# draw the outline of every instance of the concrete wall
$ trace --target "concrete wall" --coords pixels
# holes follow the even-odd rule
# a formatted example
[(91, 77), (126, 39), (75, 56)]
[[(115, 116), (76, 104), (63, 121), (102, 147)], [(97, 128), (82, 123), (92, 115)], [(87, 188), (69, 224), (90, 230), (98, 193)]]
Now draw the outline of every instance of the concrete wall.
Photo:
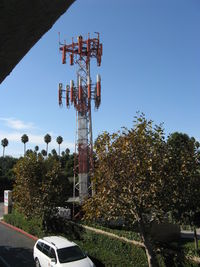
[(169, 223), (160, 223), (162, 224), (153, 223), (151, 229), (151, 236), (152, 236), (154, 240), (162, 242), (169, 242), (178, 240), (180, 237), (180, 228), (178, 225)]

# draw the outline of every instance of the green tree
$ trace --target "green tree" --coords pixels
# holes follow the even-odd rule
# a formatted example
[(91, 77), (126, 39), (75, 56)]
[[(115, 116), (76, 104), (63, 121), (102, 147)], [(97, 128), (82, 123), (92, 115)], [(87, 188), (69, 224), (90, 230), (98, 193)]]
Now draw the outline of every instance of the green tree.
[(71, 194), (73, 193), (72, 188), (73, 190), (73, 185), (74, 169), (74, 154), (70, 154), (68, 153), (69, 151), (70, 150), (66, 149), (64, 155), (60, 158), (60, 162), (64, 172), (64, 175), (69, 178), (72, 184), (71, 189)]
[(14, 169), (16, 177), (15, 185), (13, 191), (13, 195), (15, 207), (19, 212), (23, 214), (28, 218), (33, 218), (35, 217), (42, 218), (44, 225), (48, 225), (48, 221), (50, 217), (55, 213), (56, 207), (65, 205), (68, 198), (68, 186), (69, 184), (67, 179), (64, 179), (62, 170), (59, 162), (51, 157), (45, 160), (41, 155), (38, 155), (33, 152), (26, 155), (18, 161)]
[(13, 185), (15, 180), (15, 177), (13, 172), (13, 168), (17, 161), (17, 159), (9, 156), (4, 156), (6, 157), (0, 157), (0, 198), (3, 197), (4, 190), (11, 190), (13, 189)]
[(66, 206), (67, 204), (68, 197), (70, 196), (70, 185), (68, 179), (64, 176), (63, 171), (59, 162), (59, 161), (52, 157), (47, 160), (46, 164), (47, 168), (47, 171), (43, 180), (41, 190), (41, 195), (43, 206), (44, 225), (48, 230), (49, 224), (49, 218), (56, 212), (56, 208), (60, 206)]
[(39, 146), (36, 145), (35, 148), (35, 149), (36, 154), (39, 150)]
[(200, 211), (200, 191), (199, 187), (200, 181), (200, 157), (199, 144), (194, 138), (190, 138), (187, 134), (175, 132), (171, 134), (168, 138), (167, 142), (169, 150), (170, 156), (170, 161), (169, 163), (171, 167), (173, 176), (172, 177), (171, 184), (173, 184), (173, 189), (176, 193), (176, 197), (172, 198), (171, 209), (172, 214), (176, 221), (181, 224), (186, 224), (191, 226), (194, 230), (196, 249), (198, 246), (196, 231), (196, 226), (200, 227), (196, 217)]
[(51, 153), (54, 158), (58, 159), (58, 157), (57, 153), (55, 149), (52, 149)]
[(60, 146), (63, 141), (63, 138), (60, 136), (58, 136), (56, 140), (58, 144), (59, 148), (59, 153), (58, 153), (60, 157)]
[(26, 144), (29, 140), (28, 136), (25, 134), (23, 136), (22, 134), (21, 140), (24, 145), (24, 156), (26, 152)]
[(46, 153), (48, 156), (48, 145), (51, 141), (51, 136), (48, 134), (47, 133), (44, 137), (44, 141), (46, 144)]
[(131, 226), (137, 223), (141, 237), (143, 241), (145, 248), (149, 266), (157, 266), (157, 262), (153, 245), (147, 233), (150, 220), (155, 220), (160, 221), (164, 213), (165, 197), (165, 181), (169, 178), (165, 168), (168, 161), (167, 147), (164, 139), (164, 135), (162, 126), (153, 126), (152, 121), (148, 121), (143, 114), (136, 118), (135, 126), (132, 130), (125, 129), (121, 132), (110, 134), (106, 132), (99, 136), (95, 143), (95, 147), (98, 160), (96, 164), (96, 168), (93, 181), (96, 185), (94, 197), (88, 199), (84, 206), (85, 218), (91, 220), (102, 218), (106, 220), (113, 220), (122, 219)]
[(5, 154), (5, 147), (7, 147), (9, 143), (8, 139), (6, 138), (5, 138), (1, 140), (1, 144), (3, 148), (3, 158)]
[(33, 153), (33, 150), (32, 149), (28, 149), (27, 151), (26, 149), (26, 154)]
[(47, 151), (43, 149), (44, 150), (41, 150), (42, 157), (43, 155), (44, 157), (47, 156)]
[(40, 189), (42, 182), (42, 178), (45, 174), (45, 171), (43, 161), (44, 161), (43, 157), (38, 157), (34, 153), (26, 154), (22, 159), (21, 157), (15, 166), (14, 171), (16, 179), (13, 191), (13, 196), (15, 207), (18, 211), (22, 213), (28, 218), (36, 217), (41, 215), (42, 203), (40, 203)]

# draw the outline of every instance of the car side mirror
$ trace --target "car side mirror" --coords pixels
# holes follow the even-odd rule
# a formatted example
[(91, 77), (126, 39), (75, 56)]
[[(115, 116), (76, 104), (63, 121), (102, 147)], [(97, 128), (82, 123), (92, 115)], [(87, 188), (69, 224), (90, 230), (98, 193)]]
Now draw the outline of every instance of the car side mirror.
[(55, 258), (51, 258), (51, 263), (56, 263), (56, 259)]

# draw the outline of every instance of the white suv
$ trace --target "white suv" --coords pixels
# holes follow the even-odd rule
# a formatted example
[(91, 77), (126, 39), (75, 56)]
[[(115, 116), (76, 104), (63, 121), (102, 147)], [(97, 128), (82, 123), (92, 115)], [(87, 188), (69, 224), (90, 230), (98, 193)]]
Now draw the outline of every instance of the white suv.
[(63, 237), (59, 236), (48, 236), (50, 237), (45, 237), (42, 239), (38, 239), (35, 245), (34, 244), (33, 255), (35, 261), (36, 267), (91, 267), (95, 267), (94, 263), (90, 260), (90, 258), (85, 255), (78, 245), (73, 242), (70, 241)]

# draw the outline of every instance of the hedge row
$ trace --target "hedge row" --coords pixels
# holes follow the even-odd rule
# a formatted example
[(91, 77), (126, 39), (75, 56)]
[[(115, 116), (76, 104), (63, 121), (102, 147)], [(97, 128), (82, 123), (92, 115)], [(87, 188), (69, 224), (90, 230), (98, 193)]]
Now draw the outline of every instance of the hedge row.
[[(64, 222), (60, 223), (60, 219), (57, 226), (57, 223), (55, 219), (51, 224), (53, 232), (54, 234), (57, 229), (56, 235), (60, 233), (65, 235), (68, 239), (72, 240), (81, 246), (85, 251), (89, 252), (89, 255), (93, 260), (96, 266), (128, 266), (139, 267), (148, 266), (145, 251), (140, 247), (106, 236), (107, 235), (98, 234), (90, 230), (85, 229), (80, 225), (69, 222)], [(185, 257), (184, 250), (182, 253), (166, 249), (162, 247), (157, 255), (157, 259), (159, 263), (159, 267), (195, 267), (199, 266), (199, 265), (188, 260)], [(105, 231), (105, 227), (98, 227)], [(111, 228), (109, 232), (113, 232)]]
[(82, 235), (82, 240), (77, 240), (80, 246), (84, 248), (84, 250), (89, 252), (89, 254), (93, 259), (97, 266), (98, 260), (106, 266), (138, 266), (136, 267), (148, 266), (145, 253), (143, 249), (133, 245), (114, 239), (108, 237), (103, 235), (96, 234), (93, 232), (85, 230), (87, 231)]
[(40, 218), (36, 218), (28, 220), (26, 219), (24, 215), (21, 214), (15, 210), (13, 210), (11, 214), (4, 215), (4, 221), (21, 229), (33, 235), (40, 237), (44, 235), (44, 233), (42, 229), (42, 221)]
[(100, 234), (94, 232), (86, 229), (79, 225), (64, 221), (54, 220), (51, 224), (52, 229), (52, 233), (61, 234), (65, 236), (69, 239), (72, 240), (81, 246), (84, 250), (88, 252), (89, 255), (97, 266), (124, 266), (128, 267), (131, 266), (140, 267), (144, 267), (148, 266), (146, 256), (144, 249), (128, 243)]
[(127, 230), (122, 229), (124, 228), (118, 229), (117, 229), (112, 226), (112, 228), (105, 226), (103, 226), (97, 223), (86, 222), (82, 222), (81, 220), (80, 224), (81, 224), (93, 227), (97, 229), (98, 229), (111, 233), (115, 234), (121, 237), (124, 237), (131, 240), (140, 241), (141, 243), (141, 238), (139, 234), (139, 233), (133, 231)]

